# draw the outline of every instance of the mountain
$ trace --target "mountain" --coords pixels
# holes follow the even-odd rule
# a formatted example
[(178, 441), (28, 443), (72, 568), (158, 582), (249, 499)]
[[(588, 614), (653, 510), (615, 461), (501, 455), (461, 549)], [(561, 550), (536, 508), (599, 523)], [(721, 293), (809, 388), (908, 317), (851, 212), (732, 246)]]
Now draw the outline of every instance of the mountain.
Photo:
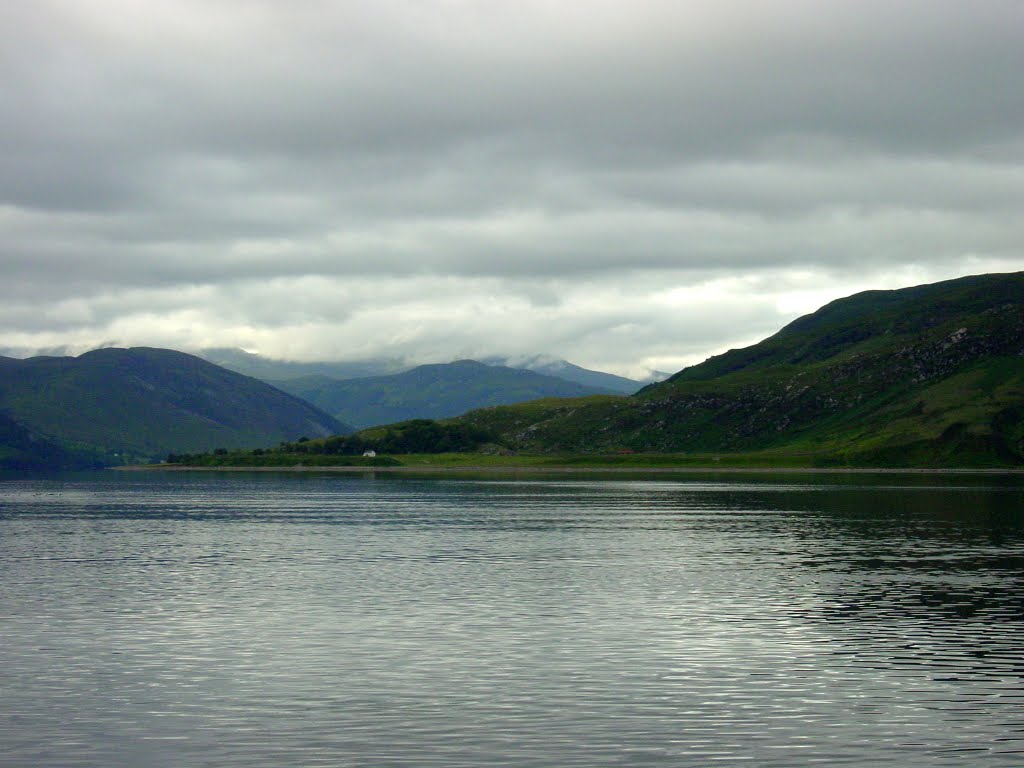
[[(197, 355), (215, 364), (277, 385), (283, 381), (300, 378), (319, 377), (342, 380), (390, 375), (404, 372), (416, 367), (396, 358), (377, 358), (359, 361), (295, 362), (274, 359), (236, 348), (207, 348), (199, 351)], [(494, 356), (486, 358), (481, 362), (494, 366), (525, 369), (604, 391), (632, 394), (646, 383), (599, 371), (589, 370), (563, 360), (541, 355), (509, 357)], [(652, 380), (660, 380), (669, 376), (656, 371)]]
[(624, 394), (633, 394), (643, 386), (641, 382), (604, 372), (586, 369), (564, 360), (538, 355), (522, 358), (490, 357), (481, 361), (489, 365), (524, 369), (573, 382), (591, 388)]
[(490, 432), (511, 448), (532, 451), (603, 452), (621, 450), (714, 453), (764, 451), (806, 455), (812, 463), (887, 466), (1003, 466), (1024, 464), (1024, 273), (975, 276), (894, 291), (870, 291), (835, 301), (792, 323), (761, 343), (713, 357), (629, 398), (561, 401), (474, 411), (457, 421)]
[(303, 436), (314, 437), (349, 431), (350, 427), (297, 398), (260, 381), (232, 372), (190, 355), (172, 350), (145, 348), (95, 350), (77, 357), (0, 358), (0, 412), (11, 421), (4, 445), (12, 452), (28, 438), (59, 446), (63, 450), (103, 456), (106, 463), (161, 458), (168, 453), (266, 445)]
[(476, 408), (548, 397), (575, 397), (608, 391), (521, 369), (487, 365), (473, 360), (462, 360), (451, 363), (423, 365), (399, 374), (346, 380), (338, 380), (325, 377), (306, 377), (277, 382), (277, 386), (360, 428), (418, 418), (436, 419), (454, 416)]

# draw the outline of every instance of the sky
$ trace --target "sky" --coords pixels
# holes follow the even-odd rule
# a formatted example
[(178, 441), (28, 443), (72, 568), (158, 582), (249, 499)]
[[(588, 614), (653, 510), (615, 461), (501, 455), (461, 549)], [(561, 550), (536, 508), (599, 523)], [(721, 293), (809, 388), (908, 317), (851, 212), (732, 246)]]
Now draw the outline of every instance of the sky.
[(343, 360), (396, 356), (413, 362), (542, 354), (629, 376), (680, 369), (721, 351), (753, 343), (828, 301), (860, 290), (901, 287), (977, 273), (1024, 271), (1024, 3), (1014, 0), (699, 0), (37, 0), (0, 4), (0, 343), (12, 355), (44, 350), (78, 353), (98, 346), (238, 347), (285, 360)]

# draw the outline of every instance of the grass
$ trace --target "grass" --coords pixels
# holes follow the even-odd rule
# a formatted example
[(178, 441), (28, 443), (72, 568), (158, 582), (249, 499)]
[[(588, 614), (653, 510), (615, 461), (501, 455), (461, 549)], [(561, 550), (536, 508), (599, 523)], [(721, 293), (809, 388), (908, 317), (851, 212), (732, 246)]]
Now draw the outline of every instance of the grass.
[(672, 468), (808, 468), (814, 466), (814, 456), (763, 452), (759, 453), (711, 454), (656, 453), (632, 454), (530, 454), (500, 455), (473, 453), (455, 453), (401, 454), (369, 458), (310, 454), (266, 454), (259, 456), (243, 453), (232, 453), (216, 456), (205, 456), (199, 461), (182, 466), (225, 467), (349, 467), (401, 467), (409, 469), (491, 469), (538, 468), (547, 469), (598, 468), (647, 469)]
[[(225, 467), (376, 467), (398, 466), (401, 462), (393, 458), (382, 456), (373, 457), (309, 454), (272, 453), (257, 455), (243, 451), (221, 454), (204, 454), (170, 466)], [(152, 465), (158, 467), (162, 465)]]
[[(940, 471), (974, 470), (997, 471), (1021, 471), (1020, 465), (1003, 465), (993, 462), (966, 462), (938, 465), (929, 460), (930, 454), (921, 454), (922, 461), (859, 461), (856, 456), (818, 452), (798, 453), (792, 452), (764, 451), (760, 452), (707, 454), (701, 453), (574, 454), (521, 454), (504, 456), (463, 453), (435, 454), (405, 454), (372, 458), (306, 455), (302, 456), (263, 456), (259, 462), (245, 457), (218, 457), (218, 461), (179, 465), (146, 465), (147, 469), (186, 469), (191, 467), (213, 470), (249, 469), (266, 470), (275, 469), (309, 471), (338, 469), (395, 470), (412, 474), (418, 472), (484, 473), (525, 472), (598, 472), (605, 470), (614, 472), (719, 471)], [(916, 455), (909, 447), (900, 455), (913, 459)]]

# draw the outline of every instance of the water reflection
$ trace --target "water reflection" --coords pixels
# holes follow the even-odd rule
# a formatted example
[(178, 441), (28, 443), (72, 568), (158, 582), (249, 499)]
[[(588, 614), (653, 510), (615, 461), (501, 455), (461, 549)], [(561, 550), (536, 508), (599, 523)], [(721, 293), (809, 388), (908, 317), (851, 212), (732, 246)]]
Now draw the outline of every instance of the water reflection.
[(537, 481), (181, 475), (0, 480), (0, 613), (1, 736), (7, 765), (156, 765), (549, 766), (754, 764), (758, 766), (1019, 764), (1024, 733), (1021, 632), (1024, 594), (1024, 486), (1019, 479), (960, 476), (713, 476), (665, 480), (550, 478)]

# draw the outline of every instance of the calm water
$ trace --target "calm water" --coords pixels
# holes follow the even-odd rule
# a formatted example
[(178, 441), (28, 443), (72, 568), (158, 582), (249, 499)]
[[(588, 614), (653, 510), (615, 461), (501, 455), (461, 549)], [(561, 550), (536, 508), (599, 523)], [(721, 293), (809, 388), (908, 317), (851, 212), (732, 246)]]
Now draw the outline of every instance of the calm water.
[(522, 481), (283, 475), (104, 475), (0, 479), (0, 765), (9, 766), (583, 766), (1024, 765), (1024, 479), (963, 476), (800, 476)]

